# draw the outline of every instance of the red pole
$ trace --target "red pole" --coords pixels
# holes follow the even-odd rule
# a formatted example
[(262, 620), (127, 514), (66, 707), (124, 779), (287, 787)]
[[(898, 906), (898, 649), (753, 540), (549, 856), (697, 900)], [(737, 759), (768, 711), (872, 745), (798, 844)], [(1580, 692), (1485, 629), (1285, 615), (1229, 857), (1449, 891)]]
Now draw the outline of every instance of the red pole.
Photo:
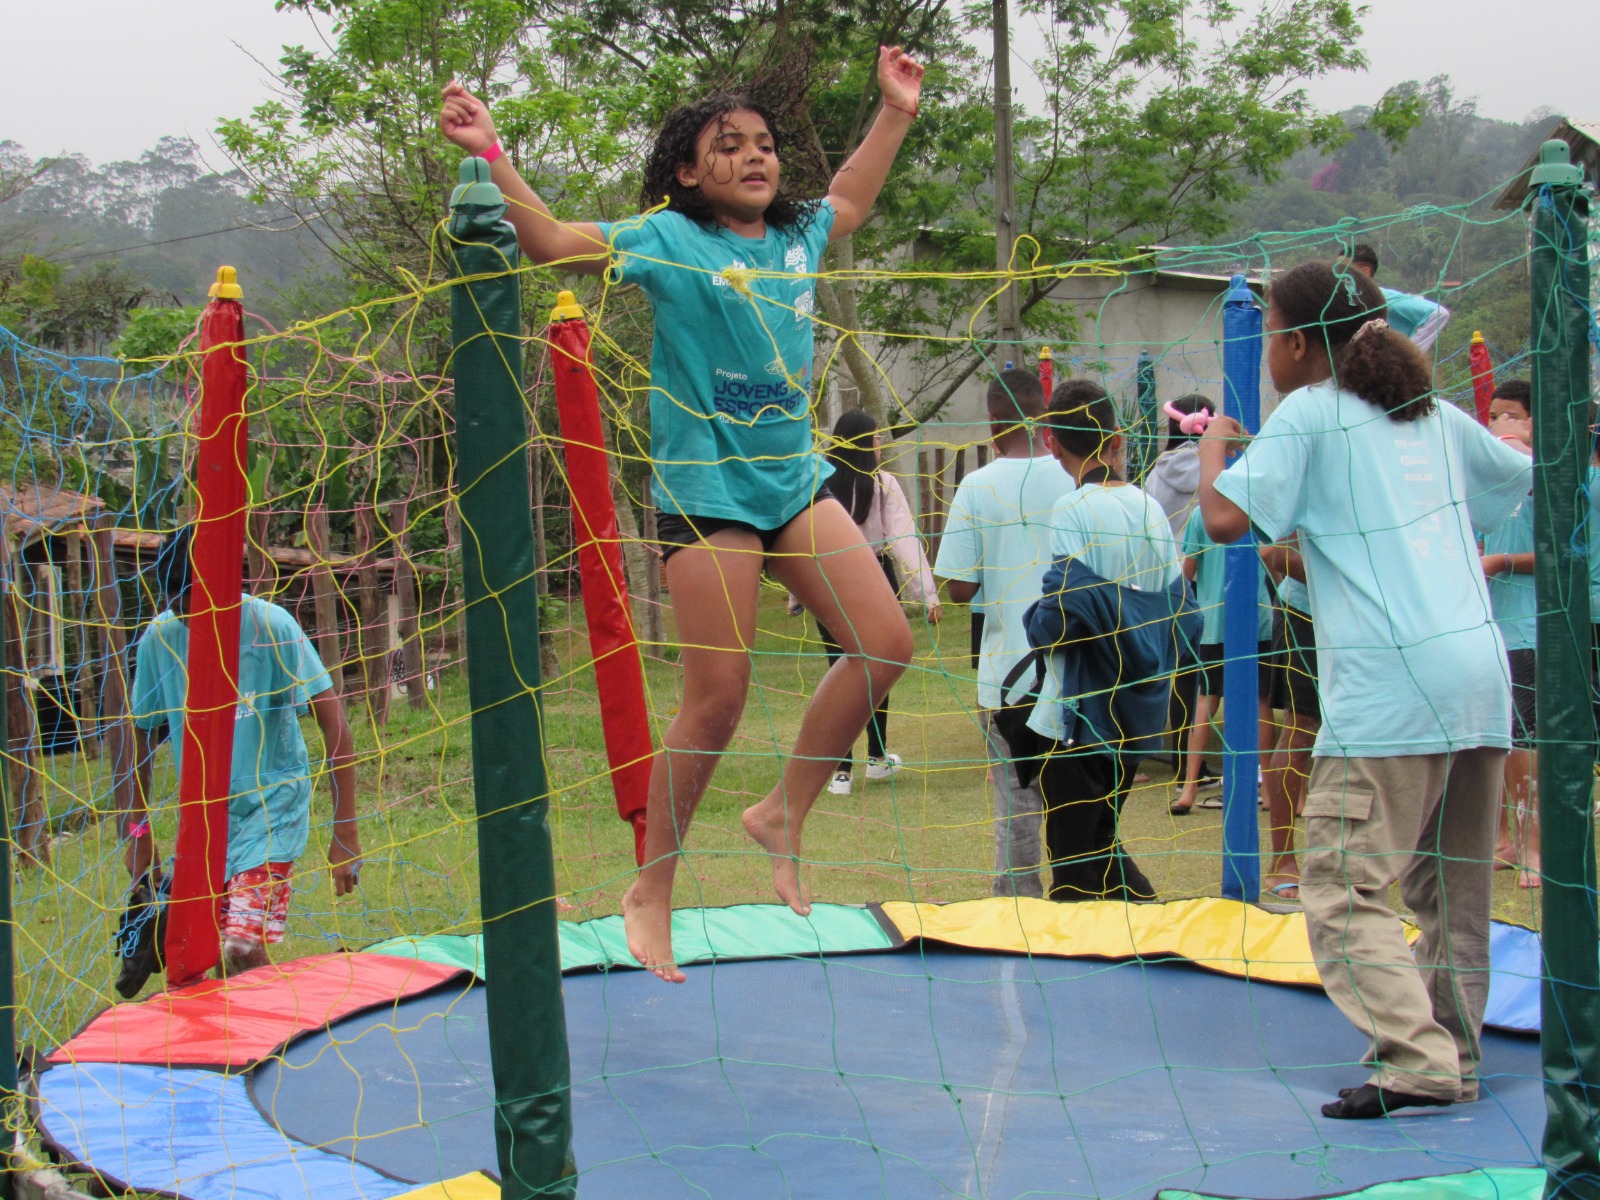
[(1481, 332), (1474, 332), (1469, 349), (1469, 360), (1472, 376), (1477, 419), (1487, 427), (1489, 421), (1489, 411), (1495, 388), (1495, 379), (1491, 355)]
[(634, 828), (636, 859), (642, 866), (647, 794), (653, 747), (645, 701), (643, 667), (630, 609), (590, 348), (590, 330), (572, 293), (561, 292), (549, 330), (555, 390), (572, 507), (585, 614), (601, 706), (602, 725), (619, 817)]
[(243, 548), (247, 510), (245, 393), (248, 383), (243, 345), (242, 296), (233, 267), (221, 267), (201, 324), (202, 378), (194, 485), (196, 498), (188, 624), (187, 687), (179, 793), (179, 820), (165, 948), (168, 987), (192, 983), (217, 964), (220, 954), (220, 902), (223, 895), (239, 654)]
[(1043, 391), (1046, 403), (1048, 404), (1053, 390), (1053, 359), (1051, 350), (1048, 345), (1040, 348), (1038, 366), (1040, 383)]

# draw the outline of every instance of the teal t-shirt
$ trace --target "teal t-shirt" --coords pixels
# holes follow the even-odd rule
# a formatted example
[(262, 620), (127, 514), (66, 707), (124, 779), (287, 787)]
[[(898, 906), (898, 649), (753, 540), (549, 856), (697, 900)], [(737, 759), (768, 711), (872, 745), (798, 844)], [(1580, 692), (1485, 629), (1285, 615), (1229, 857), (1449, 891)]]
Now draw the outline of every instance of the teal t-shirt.
[[(1196, 559), (1196, 601), (1203, 619), (1200, 641), (1201, 645), (1214, 645), (1223, 642), (1224, 619), (1225, 551), (1207, 535), (1200, 510), (1197, 506), (1185, 524), (1181, 549), (1184, 557)], [(1272, 636), (1272, 593), (1269, 589), (1269, 578), (1260, 557), (1255, 555), (1258, 576), (1257, 599), (1257, 642), (1270, 641)]]
[(1391, 327), (1409, 338), (1434, 314), (1439, 311), (1440, 305), (1423, 297), (1387, 288), (1381, 288), (1387, 307), (1387, 321)]
[[(1052, 514), (1051, 561), (1076, 560), (1103, 578), (1139, 590), (1167, 589), (1181, 574), (1178, 551), (1166, 513), (1157, 502), (1133, 485), (1111, 487), (1090, 483), (1058, 499)], [(1062, 702), (1065, 698), (1059, 655), (1045, 655), (1047, 668), (1038, 699), (1027, 723), (1035, 732), (1058, 741), (1065, 737)]]
[(1309, 615), (1310, 609), (1309, 593), (1305, 583), (1286, 574), (1277, 586), (1277, 593), (1280, 600), (1285, 606), (1301, 613)]
[[(1537, 606), (1534, 574), (1500, 573), (1488, 579), (1492, 611), (1508, 650), (1533, 649), (1536, 645)], [(1527, 496), (1513, 514), (1499, 529), (1484, 535), (1484, 555), (1534, 553), (1533, 497)]]
[[(286, 610), (268, 602), (245, 595), (240, 624), (239, 700), (235, 712), (226, 874), (228, 878), (268, 862), (293, 862), (303, 853), (308, 839), (312, 782), (307, 749), (297, 718), (311, 698), (332, 688), (331, 679), (300, 626)], [(174, 759), (181, 772), (182, 729), (187, 687), (188, 626), (169, 609), (157, 616), (139, 640), (131, 706), (134, 723), (146, 731), (170, 724)]]
[(1399, 423), (1365, 400), (1326, 383), (1300, 389), (1284, 399), (1243, 454), (1218, 480), (1216, 489), (1246, 512), (1265, 537), (1278, 540), (1298, 528), (1316, 634), (1323, 722), (1314, 753), (1322, 756), (1383, 757), (1510, 745), (1511, 707), (1502, 640), (1493, 620), (1474, 529), (1497, 530), (1528, 495), (1532, 463), (1449, 403), (1417, 421)]
[(808, 225), (798, 232), (769, 227), (762, 238), (745, 238), (719, 226), (705, 227), (672, 210), (599, 226), (612, 248), (612, 279), (639, 286), (650, 298), (655, 319), (649, 390), (654, 503), (664, 512), (736, 520), (763, 529), (778, 529), (809, 504), (832, 468), (817, 451), (811, 413), (815, 279), (835, 216), (831, 203), (820, 201)]

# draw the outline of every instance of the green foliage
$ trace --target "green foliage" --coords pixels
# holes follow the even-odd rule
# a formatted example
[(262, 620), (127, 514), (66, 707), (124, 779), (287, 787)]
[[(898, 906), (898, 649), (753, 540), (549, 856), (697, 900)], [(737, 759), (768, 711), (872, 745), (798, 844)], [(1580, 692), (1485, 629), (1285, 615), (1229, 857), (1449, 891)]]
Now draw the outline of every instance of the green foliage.
[[(1391, 89), (1375, 106), (1353, 109), (1341, 115), (1346, 135), (1328, 146), (1308, 148), (1290, 159), (1281, 178), (1252, 192), (1237, 205), (1221, 241), (1250, 238), (1260, 231), (1338, 229), (1343, 242), (1367, 241), (1377, 249), (1381, 262), (1379, 281), (1389, 287), (1439, 298), (1454, 314), (1435, 350), (1442, 361), (1460, 353), (1476, 329), (1505, 354), (1515, 354), (1528, 338), (1526, 224), (1519, 214), (1494, 210), (1493, 201), (1549, 132), (1554, 119), (1541, 113), (1520, 124), (1480, 118), (1472, 101), (1460, 99), (1450, 78), (1441, 76), (1423, 83), (1405, 82)], [(1272, 266), (1292, 265), (1298, 254), (1328, 255), (1334, 248), (1325, 240)], [(1464, 355), (1459, 370), (1446, 369), (1444, 383), (1454, 385), (1465, 368)]]
[[(110, 348), (113, 355), (129, 362), (134, 370), (143, 370), (156, 363), (173, 359), (186, 341), (196, 335), (202, 310), (195, 307), (139, 307), (129, 312), (127, 322)], [(171, 378), (175, 379), (182, 375), (182, 365), (168, 361), (164, 372)]]

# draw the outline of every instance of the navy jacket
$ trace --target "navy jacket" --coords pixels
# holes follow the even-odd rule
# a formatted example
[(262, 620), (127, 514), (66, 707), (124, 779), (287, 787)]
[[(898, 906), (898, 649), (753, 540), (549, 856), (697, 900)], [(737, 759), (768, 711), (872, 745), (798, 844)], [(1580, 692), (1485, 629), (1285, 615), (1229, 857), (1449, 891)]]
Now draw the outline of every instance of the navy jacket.
[(1136, 590), (1102, 578), (1079, 561), (1058, 559), (1043, 576), (1041, 597), (1025, 615), (1030, 644), (1054, 656), (1062, 669), (1066, 739), (1075, 749), (1121, 753), (1137, 758), (1156, 752), (1168, 727), (1169, 694), (1182, 640), (1197, 643), (1202, 619), (1181, 576), (1164, 592)]

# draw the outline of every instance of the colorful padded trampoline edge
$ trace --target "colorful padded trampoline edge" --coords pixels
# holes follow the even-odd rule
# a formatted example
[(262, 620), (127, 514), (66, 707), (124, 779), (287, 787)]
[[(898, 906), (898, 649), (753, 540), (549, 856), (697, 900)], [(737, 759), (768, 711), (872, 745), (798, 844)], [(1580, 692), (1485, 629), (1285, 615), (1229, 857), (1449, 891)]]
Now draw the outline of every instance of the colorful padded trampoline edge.
[[(865, 906), (817, 904), (806, 919), (775, 903), (676, 910), (673, 937), (682, 964), (887, 951), (917, 939), (970, 949), (1054, 957), (1135, 958), (1178, 957), (1215, 972), (1262, 981), (1315, 987), (1320, 985), (1305, 934), (1303, 913), (1272, 913), (1239, 901), (1205, 898), (1130, 906), (1117, 902), (1089, 902), (1067, 906), (1029, 898), (990, 898), (946, 904), (895, 902)], [(1495, 921), (1491, 934), (1491, 985), (1486, 1024), (1524, 1033), (1538, 1031), (1539, 934), (1520, 926)], [(563, 971), (638, 967), (627, 950), (619, 916), (559, 922)], [(480, 940), (473, 934), (390, 939), (366, 948), (366, 952), (415, 958), (484, 975)]]
[[(1540, 1168), (1500, 1168), (1477, 1170), (1464, 1173), (1382, 1183), (1360, 1190), (1323, 1198), (1322, 1200), (1465, 1200), (1538, 1200), (1543, 1197), (1546, 1175)], [(1177, 1189), (1159, 1191), (1155, 1200), (1234, 1200), (1201, 1192)]]

